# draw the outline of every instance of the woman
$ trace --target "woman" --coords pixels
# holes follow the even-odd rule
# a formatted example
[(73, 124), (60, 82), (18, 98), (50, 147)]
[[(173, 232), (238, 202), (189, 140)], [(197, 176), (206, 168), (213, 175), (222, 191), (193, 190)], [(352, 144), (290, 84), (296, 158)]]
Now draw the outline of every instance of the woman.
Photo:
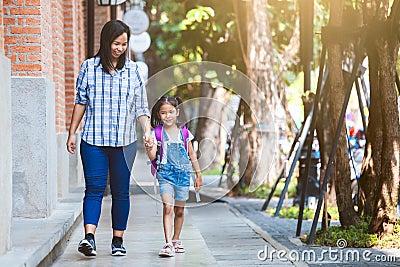
[(95, 233), (100, 216), (102, 199), (107, 183), (108, 173), (110, 176), (110, 186), (112, 197), (112, 221), (113, 235), (111, 247), (113, 256), (121, 256), (126, 255), (126, 250), (123, 245), (123, 234), (126, 229), (130, 206), (129, 189), (131, 171), (136, 153), (136, 119), (138, 119), (145, 134), (145, 141), (147, 141), (151, 133), (147, 97), (143, 82), (140, 78), (137, 65), (127, 57), (130, 34), (129, 26), (118, 20), (114, 20), (106, 23), (101, 31), (100, 48), (97, 54), (83, 63), (76, 84), (77, 93), (67, 143), (67, 151), (74, 154), (76, 150), (76, 139), (75, 134), (84, 114), (86, 113), (82, 129), (80, 149), (85, 179), (85, 195), (83, 201), (83, 212), (85, 236), (78, 245), (78, 251), (87, 256), (96, 256)]

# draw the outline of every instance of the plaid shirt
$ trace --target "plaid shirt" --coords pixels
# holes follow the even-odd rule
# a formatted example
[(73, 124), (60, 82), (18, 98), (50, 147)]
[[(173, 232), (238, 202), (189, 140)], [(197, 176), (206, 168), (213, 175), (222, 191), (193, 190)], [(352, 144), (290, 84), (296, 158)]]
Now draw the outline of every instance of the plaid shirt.
[(145, 86), (140, 78), (137, 65), (132, 61), (127, 59), (124, 67), (120, 70), (116, 70), (112, 76), (104, 71), (100, 62), (100, 57), (95, 57), (87, 60), (82, 63), (81, 68), (76, 84), (76, 96), (75, 103), (86, 105), (86, 112), (81, 136), (84, 141), (92, 145), (117, 147), (124, 146), (136, 141), (136, 120), (139, 116), (144, 115), (150, 116)]

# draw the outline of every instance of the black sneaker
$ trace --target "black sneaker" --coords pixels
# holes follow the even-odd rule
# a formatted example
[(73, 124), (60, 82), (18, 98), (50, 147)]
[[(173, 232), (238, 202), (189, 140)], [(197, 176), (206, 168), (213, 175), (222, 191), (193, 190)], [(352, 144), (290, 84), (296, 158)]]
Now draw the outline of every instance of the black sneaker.
[(95, 242), (93, 239), (82, 239), (79, 244), (78, 247), (78, 251), (86, 256), (95, 256), (97, 255), (96, 251), (96, 247)]
[(114, 240), (113, 238), (113, 241), (111, 245), (112, 252), (112, 256), (125, 256), (126, 254), (126, 250), (124, 246), (122, 241), (117, 239), (118, 240)]

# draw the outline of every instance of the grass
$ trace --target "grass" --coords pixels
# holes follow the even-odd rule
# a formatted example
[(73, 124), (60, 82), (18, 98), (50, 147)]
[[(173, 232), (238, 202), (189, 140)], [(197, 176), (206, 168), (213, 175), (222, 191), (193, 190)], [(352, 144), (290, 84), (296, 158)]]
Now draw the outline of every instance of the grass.
[[(239, 194), (242, 196), (258, 198), (262, 199), (266, 199), (270, 193), (271, 191), (271, 186), (265, 185), (267, 184), (262, 184), (254, 191), (250, 191), (248, 186), (246, 186), (240, 190)], [(296, 182), (293, 181), (289, 183), (288, 191), (287, 191), (289, 199), (290, 198), (294, 198), (296, 195)], [(279, 197), (283, 189), (285, 184), (284, 182), (279, 182), (276, 189), (274, 192), (273, 196), (275, 196)], [(293, 179), (296, 180), (298, 179)]]
[[(327, 233), (321, 230), (322, 229), (317, 230), (314, 241), (315, 245), (325, 246), (329, 246), (334, 247), (338, 246), (337, 242), (344, 239), (346, 242), (346, 247), (361, 248), (369, 247), (382, 248), (400, 248), (400, 225), (396, 224), (394, 228), (394, 233), (390, 235), (378, 236), (378, 234), (368, 234), (368, 227), (370, 220), (369, 218), (363, 218), (361, 222), (357, 225), (346, 228), (339, 226), (330, 226)], [(310, 236), (306, 235), (301, 238), (302, 242), (307, 242)]]
[(213, 168), (207, 169), (203, 171), (202, 172), (203, 175), (221, 175), (221, 168), (219, 167), (215, 167)]
[[(280, 210), (279, 217), (282, 218), (286, 218), (297, 219), (298, 217), (299, 211), (299, 207), (297, 206), (293, 206), (288, 208), (283, 208)], [(331, 216), (331, 220), (339, 220), (339, 216), (338, 212), (337, 207), (328, 206), (328, 212)], [(303, 219), (308, 220), (312, 219), (314, 218), (315, 210), (307, 208), (305, 208), (303, 212)], [(267, 213), (272, 215), (275, 214), (276, 209), (275, 208), (271, 208), (269, 209), (268, 209)], [(321, 221), (322, 217), (322, 211), (319, 218)]]

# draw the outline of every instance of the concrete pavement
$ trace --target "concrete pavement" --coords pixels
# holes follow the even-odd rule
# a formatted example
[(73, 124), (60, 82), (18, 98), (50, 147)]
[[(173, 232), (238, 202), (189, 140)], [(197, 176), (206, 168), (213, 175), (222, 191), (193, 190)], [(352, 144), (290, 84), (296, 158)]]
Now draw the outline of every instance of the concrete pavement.
[[(197, 266), (251, 266), (266, 265), (266, 263), (257, 259), (257, 252), (267, 247), (274, 249), (263, 237), (255, 232), (246, 222), (244, 217), (235, 211), (227, 204), (223, 202), (217, 202), (209, 203), (206, 197), (202, 197), (202, 205), (196, 205), (191, 201), (185, 211), (185, 220), (181, 237), (185, 246), (186, 254), (178, 254), (172, 258), (159, 258), (158, 252), (164, 244), (164, 240), (162, 224), (162, 204), (154, 199), (152, 179), (149, 173), (149, 168), (142, 153), (138, 153), (134, 168), (132, 185), (131, 212), (128, 224), (128, 228), (124, 236), (124, 244), (127, 250), (127, 257), (111, 257), (111, 232), (110, 209), (111, 200), (110, 196), (104, 197), (102, 215), (96, 235), (97, 257), (86, 257), (77, 252), (77, 246), (84, 233), (80, 222), (72, 234), (67, 244), (65, 251), (52, 265), (56, 267), (69, 266)], [(279, 262), (279, 265), (292, 266), (292, 262)], [(205, 177), (205, 184), (211, 186), (214, 181), (208, 181)], [(269, 262), (268, 265), (276, 266), (278, 262)], [(193, 193), (190, 199), (194, 199)]]
[[(45, 219), (13, 219), (12, 250), (0, 257), (0, 266), (171, 266), (346, 266), (400, 266), (400, 251), (396, 249), (387, 250), (377, 249), (345, 249), (303, 245), (295, 235), (297, 220), (276, 218), (259, 211), (264, 200), (225, 197), (226, 189), (217, 188), (219, 180), (215, 177), (204, 177), (205, 184), (200, 205), (194, 202), (194, 194), (191, 194), (191, 200), (185, 213), (185, 221), (182, 233), (182, 238), (187, 252), (171, 258), (158, 258), (158, 252), (164, 243), (161, 212), (162, 204), (154, 199), (153, 182), (144, 154), (139, 151), (134, 167), (134, 176), (132, 180), (131, 214), (124, 240), (128, 253), (126, 257), (111, 257), (111, 247), (110, 196), (104, 197), (102, 216), (96, 236), (97, 256), (92, 258), (81, 255), (77, 250), (77, 246), (83, 235), (81, 212), (83, 188), (75, 188), (69, 196), (61, 201), (53, 215)], [(303, 234), (310, 230), (310, 221), (303, 221)], [(327, 251), (333, 252), (331, 256)]]

